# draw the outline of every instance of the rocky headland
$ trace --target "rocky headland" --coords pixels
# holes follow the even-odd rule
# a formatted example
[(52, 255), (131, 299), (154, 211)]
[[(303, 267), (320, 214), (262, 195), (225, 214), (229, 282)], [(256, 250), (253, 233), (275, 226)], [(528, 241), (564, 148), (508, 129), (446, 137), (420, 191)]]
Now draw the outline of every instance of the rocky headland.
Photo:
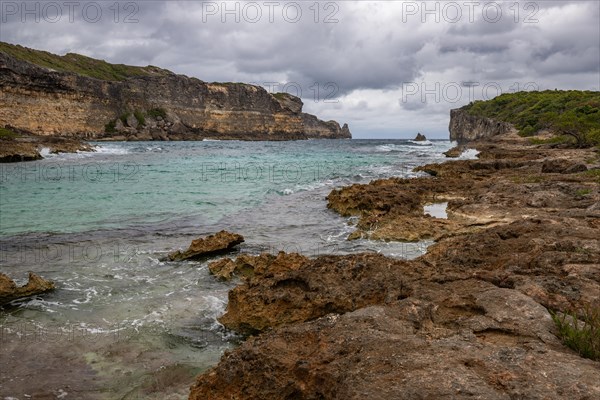
[(199, 140), (206, 139), (273, 140), (290, 140), (314, 138), (351, 138), (348, 125), (340, 126), (336, 121), (321, 121), (317, 117), (302, 112), (303, 103), (299, 98), (285, 93), (271, 94), (261, 87), (242, 83), (208, 83), (152, 66), (138, 67), (111, 64), (76, 54), (61, 56), (0, 42), (0, 128), (6, 125), (39, 136), (65, 136), (91, 140)]
[[(555, 319), (566, 313), (579, 317), (578, 326), (584, 326), (586, 311), (600, 308), (600, 156), (598, 147), (574, 148), (569, 144), (522, 137), (512, 124), (491, 121), (487, 118), (464, 114), (464, 110), (451, 113), (451, 137), (480, 152), (478, 159), (451, 161), (419, 167), (423, 175), (415, 179), (392, 178), (335, 190), (328, 197), (328, 207), (343, 215), (359, 217), (351, 237), (401, 241), (436, 240), (425, 255), (413, 260), (392, 259), (376, 254), (333, 255), (309, 258), (296, 254), (242, 256), (210, 263), (211, 271), (222, 278), (242, 277), (240, 285), (230, 291), (227, 310), (220, 320), (225, 326), (250, 337), (238, 348), (225, 354), (218, 365), (198, 377), (189, 399), (304, 399), (487, 398), (591, 399), (600, 397), (600, 362), (585, 358), (564, 343)], [(425, 205), (447, 203), (447, 218), (437, 218), (424, 214)]]

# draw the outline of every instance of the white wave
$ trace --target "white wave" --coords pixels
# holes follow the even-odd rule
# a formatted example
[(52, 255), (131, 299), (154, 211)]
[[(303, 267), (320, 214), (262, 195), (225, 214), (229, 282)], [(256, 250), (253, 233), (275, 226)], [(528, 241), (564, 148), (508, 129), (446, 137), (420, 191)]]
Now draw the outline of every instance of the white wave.
[(46, 147), (42, 147), (40, 150), (40, 155), (44, 158), (46, 158), (51, 155), (50, 150), (50, 148)]
[(201, 141), (206, 142), (219, 142), (222, 140), (215, 139), (205, 138)]
[(477, 159), (480, 152), (478, 150), (474, 149), (465, 149), (458, 158), (460, 159), (464, 159), (469, 160)]
[(72, 302), (75, 304), (85, 304), (89, 303), (92, 299), (92, 298), (97, 296), (98, 292), (95, 287), (90, 287), (92, 288), (87, 289), (84, 291), (85, 299), (74, 299)]
[(281, 191), (277, 191), (278, 194), (283, 195), (289, 195), (294, 194), (300, 192), (311, 191), (326, 187), (334, 186), (336, 182), (330, 179), (325, 180), (321, 180), (309, 183), (296, 185), (294, 188), (286, 188)]
[(376, 148), (378, 151), (385, 152), (389, 152), (394, 151), (396, 146), (392, 144), (388, 144), (384, 145), (380, 145), (376, 146)]
[(100, 154), (109, 154), (118, 155), (129, 154), (130, 150), (126, 148), (124, 148), (118, 145), (111, 144), (109, 145), (97, 145), (95, 149), (95, 153)]
[(423, 146), (432, 146), (433, 144), (432, 142), (428, 140), (420, 141), (410, 140), (409, 142), (416, 145)]

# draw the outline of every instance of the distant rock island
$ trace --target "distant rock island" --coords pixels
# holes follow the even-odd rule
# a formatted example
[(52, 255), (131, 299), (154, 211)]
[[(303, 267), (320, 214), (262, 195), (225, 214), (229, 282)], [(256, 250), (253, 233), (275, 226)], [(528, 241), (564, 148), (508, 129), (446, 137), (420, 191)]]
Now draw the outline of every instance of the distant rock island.
[(302, 112), (303, 103), (300, 98), (286, 93), (271, 94), (261, 87), (242, 83), (209, 83), (152, 66), (140, 67), (113, 64), (76, 54), (61, 56), (16, 45), (0, 42), (0, 128), (8, 127), (40, 136), (68, 136), (82, 139), (105, 140), (201, 140), (206, 138), (217, 139), (258, 140), (291, 140), (315, 138), (352, 138), (347, 124), (341, 126), (335, 121), (322, 121), (313, 115)]
[(426, 136), (422, 134), (419, 132), (416, 136), (414, 140), (415, 141), (425, 141), (427, 140)]

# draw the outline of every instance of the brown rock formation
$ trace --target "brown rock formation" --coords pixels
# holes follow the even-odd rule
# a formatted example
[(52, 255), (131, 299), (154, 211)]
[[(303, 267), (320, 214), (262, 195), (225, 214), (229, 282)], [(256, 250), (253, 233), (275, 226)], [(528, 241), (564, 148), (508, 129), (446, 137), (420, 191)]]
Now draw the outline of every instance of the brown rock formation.
[(6, 275), (0, 272), (0, 305), (8, 303), (16, 299), (35, 295), (47, 292), (54, 289), (55, 287), (54, 283), (46, 280), (31, 272), (29, 274), (28, 282), (25, 286), (18, 287), (15, 282)]
[[(329, 313), (345, 313), (368, 305), (379, 304), (406, 296), (408, 289), (403, 282), (408, 277), (390, 272), (400, 269), (403, 262), (387, 259), (382, 256), (364, 254), (351, 257), (320, 257), (314, 260), (295, 254), (280, 253), (276, 258), (266, 258), (267, 264), (261, 273), (254, 269), (254, 275), (244, 284), (230, 291), (227, 313), (219, 319), (228, 328), (247, 334), (251, 334), (284, 324), (315, 319)], [(266, 255), (260, 255), (259, 259), (265, 260)]]
[[(311, 115), (301, 112), (303, 102), (293, 96), (285, 94), (271, 95), (261, 87), (239, 83), (209, 83), (148, 66), (142, 75), (135, 75), (123, 80), (101, 80), (69, 72), (58, 72), (22, 60), (0, 50), (0, 126), (7, 124), (40, 135), (77, 136), (81, 138), (141, 140), (197, 140), (205, 138), (259, 140), (282, 140), (316, 138), (351, 138), (347, 125), (342, 127), (335, 121), (324, 122)], [(152, 115), (155, 109), (170, 115), (164, 122)], [(136, 111), (139, 116), (148, 116), (148, 122), (131, 117)], [(116, 122), (123, 115), (127, 116), (122, 127)]]
[[(271, 272), (277, 269), (289, 270), (292, 266), (305, 261), (304, 257), (297, 255), (283, 255), (283, 260), (271, 254), (265, 253), (258, 256), (253, 256), (246, 254), (242, 254), (234, 260), (227, 258), (220, 259), (209, 264), (209, 269), (212, 274), (222, 279), (228, 280), (237, 275), (244, 279), (249, 279), (256, 275), (264, 275), (268, 268)], [(292, 262), (292, 260), (297, 260), (297, 263)]]
[(181, 261), (191, 259), (199, 259), (219, 254), (225, 253), (232, 250), (237, 245), (245, 241), (244, 240), (243, 236), (225, 231), (224, 230), (212, 235), (194, 240), (186, 251), (177, 251), (169, 254), (168, 259), (172, 261)]
[(424, 290), (419, 298), (410, 297), (392, 304), (367, 307), (342, 315), (330, 314), (314, 321), (290, 325), (250, 339), (239, 348), (225, 355), (218, 367), (200, 376), (191, 391), (190, 400), (219, 399), (413, 399), (470, 399), (474, 398), (497, 399), (515, 398), (576, 399), (593, 398), (600, 395), (597, 362), (583, 359), (563, 347), (554, 335), (553, 324), (546, 310), (530, 298), (515, 290), (498, 288), (491, 284), (475, 280), (434, 284)]

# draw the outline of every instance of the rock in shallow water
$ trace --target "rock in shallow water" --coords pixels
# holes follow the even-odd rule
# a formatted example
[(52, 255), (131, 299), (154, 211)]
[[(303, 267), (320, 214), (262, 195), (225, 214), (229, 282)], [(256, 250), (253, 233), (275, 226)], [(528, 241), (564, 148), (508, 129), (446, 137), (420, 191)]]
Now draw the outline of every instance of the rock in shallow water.
[(31, 272), (30, 271), (28, 283), (24, 286), (18, 287), (15, 282), (6, 275), (0, 272), (0, 305), (8, 303), (16, 299), (40, 294), (54, 289), (55, 287), (54, 283), (46, 280)]
[(457, 158), (468, 148), (465, 146), (459, 145), (454, 147), (443, 153), (446, 157), (451, 158)]
[(194, 240), (186, 251), (177, 251), (169, 254), (167, 258), (171, 261), (179, 261), (191, 259), (198, 259), (230, 251), (237, 245), (245, 241), (244, 240), (243, 236), (225, 231), (224, 230), (212, 235)]

